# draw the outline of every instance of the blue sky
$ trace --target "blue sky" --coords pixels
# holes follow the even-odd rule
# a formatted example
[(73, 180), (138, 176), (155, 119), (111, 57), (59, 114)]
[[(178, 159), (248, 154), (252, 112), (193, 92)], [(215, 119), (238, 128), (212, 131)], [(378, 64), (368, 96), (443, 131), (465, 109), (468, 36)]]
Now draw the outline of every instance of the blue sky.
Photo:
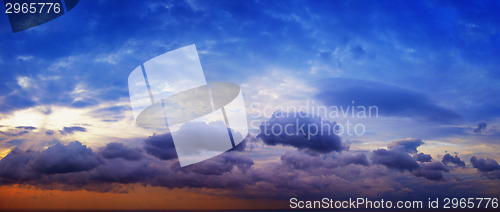
[[(53, 147), (52, 152), (67, 148), (84, 148), (72, 142), (76, 140), (98, 152), (106, 147), (122, 149), (117, 143), (144, 150), (147, 160), (164, 151), (147, 132), (135, 128), (128, 98), (127, 76), (138, 65), (160, 54), (192, 44), (196, 45), (207, 81), (230, 81), (241, 86), (249, 114), (265, 107), (302, 106), (309, 100), (324, 106), (350, 106), (354, 100), (358, 105), (375, 105), (379, 107), (381, 117), (366, 119), (348, 119), (331, 120), (342, 123), (348, 120), (366, 125), (367, 133), (362, 136), (340, 136), (342, 141), (350, 144), (350, 154), (324, 156), (336, 159), (335, 164), (365, 164), (347, 162), (359, 152), (368, 155), (366, 173), (373, 174), (376, 164), (393, 169), (378, 157), (396, 155), (405, 157), (414, 153), (389, 148), (387, 144), (408, 140), (424, 140), (417, 147), (438, 162), (448, 153), (457, 154), (466, 164), (466, 168), (415, 163), (420, 168), (407, 170), (401, 183), (420, 194), (428, 192), (426, 187), (418, 187), (428, 170), (443, 172), (447, 181), (438, 185), (453, 192), (456, 175), (464, 179), (474, 178), (478, 185), (498, 188), (499, 178), (492, 172), (478, 170), (481, 162), (469, 160), (473, 156), (500, 161), (500, 69), (500, 26), (500, 1), (219, 1), (82, 1), (68, 13), (45, 24), (13, 34), (6, 15), (0, 16), (0, 117), (0, 156), (4, 157), (18, 147), (20, 151)], [(287, 156), (317, 160), (293, 142), (273, 143), (258, 135), (256, 127), (247, 146), (254, 150), (247, 154), (251, 161), (282, 161), (285, 168)], [(398, 193), (384, 193), (384, 186), (394, 186), (388, 182), (373, 186), (389, 197)], [(256, 120), (282, 122), (269, 116), (256, 117)], [(163, 184), (146, 180), (146, 184), (169, 187)], [(276, 189), (271, 192), (292, 191), (298, 188)], [(330, 176), (349, 175), (333, 171)], [(259, 103), (258, 109), (250, 106), (255, 102)], [(361, 187), (362, 182), (349, 181)], [(477, 190), (465, 188), (474, 195)], [(247, 158), (238, 161), (249, 164)], [(38, 184), (27, 179), (26, 184)], [(205, 185), (212, 188), (225, 185)], [(487, 195), (499, 195), (498, 190)], [(37, 127), (25, 130), (22, 126)], [(263, 174), (257, 170), (255, 175)]]
[[(488, 119), (498, 115), (498, 99), (494, 98), (498, 85), (497, 58), (499, 41), (495, 2), (482, 2), (474, 6), (469, 3), (423, 2), (365, 2), (361, 4), (341, 1), (312, 3), (305, 1), (282, 3), (244, 1), (236, 3), (220, 2), (162, 2), (154, 1), (150, 3), (130, 2), (119, 4), (112, 2), (81, 2), (78, 10), (34, 29), (15, 34), (11, 33), (6, 15), (2, 17), (2, 69), (16, 71), (2, 71), (2, 91), (6, 93), (16, 89), (16, 85), (9, 85), (17, 76), (56, 75), (62, 77), (64, 82), (52, 88), (54, 94), (70, 88), (77, 82), (86, 82), (96, 89), (107, 88), (101, 97), (105, 100), (127, 96), (125, 77), (136, 65), (152, 57), (173, 49), (195, 43), (201, 53), (200, 57), (209, 81), (228, 80), (241, 83), (248, 77), (268, 72), (270, 67), (285, 69), (287, 74), (313, 80), (337, 77), (374, 81), (420, 92), (448, 108), (458, 110), (469, 120)], [(63, 64), (73, 60), (71, 70), (58, 69), (57, 63)], [(17, 99), (20, 107), (30, 103), (25, 99)], [(62, 103), (44, 96), (43, 101)]]

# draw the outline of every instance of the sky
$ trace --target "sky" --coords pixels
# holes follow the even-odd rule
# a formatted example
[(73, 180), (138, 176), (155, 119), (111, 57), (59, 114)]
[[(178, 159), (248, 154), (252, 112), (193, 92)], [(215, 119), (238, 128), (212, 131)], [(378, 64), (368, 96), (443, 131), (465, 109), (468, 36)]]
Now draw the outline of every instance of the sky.
[[(258, 0), (226, 1), (116, 1), (81, 1), (71, 11), (51, 21), (27, 30), (13, 33), (7, 15), (0, 16), (0, 209), (246, 209), (289, 208), (289, 198), (311, 199), (363, 197), (385, 199), (425, 200), (432, 197), (500, 197), (500, 69), (500, 5), (499, 1), (262, 1)], [(250, 132), (243, 142), (234, 149), (200, 163), (181, 168), (169, 132), (147, 130), (136, 126), (129, 99), (128, 76), (138, 66), (156, 56), (195, 43), (207, 82), (225, 81), (239, 84), (244, 99)], [(269, 134), (267, 126), (295, 126), (300, 124), (340, 124), (344, 133), (328, 134), (288, 135), (282, 132)], [(378, 109), (369, 115), (361, 112), (371, 106)]]

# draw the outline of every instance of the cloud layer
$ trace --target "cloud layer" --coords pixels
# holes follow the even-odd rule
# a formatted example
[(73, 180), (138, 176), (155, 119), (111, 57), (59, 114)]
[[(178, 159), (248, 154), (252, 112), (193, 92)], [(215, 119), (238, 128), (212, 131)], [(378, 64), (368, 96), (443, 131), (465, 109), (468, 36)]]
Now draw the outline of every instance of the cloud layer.
[[(278, 160), (257, 162), (249, 156), (255, 149), (249, 150), (244, 145), (236, 151), (229, 151), (215, 157), (187, 167), (180, 167), (170, 135), (152, 135), (145, 139), (142, 148), (133, 148), (121, 143), (112, 142), (95, 151), (77, 141), (65, 144), (57, 143), (41, 151), (15, 149), (0, 161), (0, 182), (5, 185), (12, 184), (27, 184), (50, 189), (84, 189), (103, 192), (124, 192), (123, 187), (117, 186), (137, 183), (170, 188), (196, 188), (215, 189), (213, 194), (237, 196), (247, 198), (266, 197), (280, 199), (286, 198), (290, 195), (300, 195), (312, 197), (324, 195), (330, 195), (341, 198), (356, 195), (371, 197), (383, 195), (391, 196), (408, 195), (408, 187), (416, 189), (424, 184), (405, 184), (418, 178), (437, 183), (447, 186), (458, 183), (454, 178), (446, 178), (445, 173), (453, 171), (453, 167), (447, 167), (445, 162), (456, 164), (460, 159), (451, 155), (443, 157), (444, 162), (433, 161), (431, 156), (418, 151), (418, 147), (424, 144), (421, 139), (409, 138), (394, 141), (388, 144), (387, 149), (383, 148), (372, 151), (352, 151), (334, 148), (327, 151), (318, 149), (318, 142), (307, 146), (303, 136), (280, 134), (280, 143), (272, 143), (267, 147), (276, 148), (276, 144), (291, 146), (297, 149), (284, 152)], [(500, 168), (494, 160), (472, 157), (471, 162), (476, 169), (494, 179)], [(279, 124), (294, 123), (293, 119), (304, 121), (301, 117), (282, 116), (270, 118), (270, 122)], [(249, 136), (243, 144), (248, 142), (252, 145), (269, 143), (264, 136), (258, 135), (257, 137)], [(335, 147), (343, 146), (339, 137), (330, 137), (328, 142), (338, 142)], [(395, 179), (407, 179), (402, 181)]]

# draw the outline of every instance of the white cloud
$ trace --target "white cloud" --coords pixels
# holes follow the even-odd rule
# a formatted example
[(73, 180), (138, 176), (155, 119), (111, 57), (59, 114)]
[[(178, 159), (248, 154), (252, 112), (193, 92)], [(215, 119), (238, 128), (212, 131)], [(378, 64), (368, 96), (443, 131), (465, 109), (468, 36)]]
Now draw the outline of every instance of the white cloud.
[(16, 57), (17, 60), (26, 61), (31, 61), (34, 57), (30, 55), (21, 55)]
[(31, 83), (29, 78), (25, 76), (19, 76), (18, 78), (17, 76), (17, 81), (18, 85), (22, 87), (24, 89), (26, 89), (30, 87)]
[(76, 56), (70, 56), (62, 58), (57, 60), (49, 66), (48, 70), (55, 71), (60, 70), (60, 69), (69, 67), (79, 59), (80, 59), (81, 56), (80, 56), (74, 55)]

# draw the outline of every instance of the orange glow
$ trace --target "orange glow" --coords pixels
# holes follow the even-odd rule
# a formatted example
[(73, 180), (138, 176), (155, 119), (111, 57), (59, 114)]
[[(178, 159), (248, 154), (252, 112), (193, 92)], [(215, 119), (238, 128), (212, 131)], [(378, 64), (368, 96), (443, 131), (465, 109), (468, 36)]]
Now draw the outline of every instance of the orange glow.
[(198, 194), (199, 189), (170, 189), (159, 187), (144, 187), (140, 185), (131, 185), (127, 186), (128, 193), (119, 193), (111, 192), (105, 193), (82, 190), (76, 191), (45, 190), (31, 186), (20, 185), (0, 186), (0, 209), (107, 209), (269, 209), (286, 207), (288, 203), (276, 201), (253, 199), (249, 200), (245, 199), (234, 199), (227, 197), (221, 197)]

